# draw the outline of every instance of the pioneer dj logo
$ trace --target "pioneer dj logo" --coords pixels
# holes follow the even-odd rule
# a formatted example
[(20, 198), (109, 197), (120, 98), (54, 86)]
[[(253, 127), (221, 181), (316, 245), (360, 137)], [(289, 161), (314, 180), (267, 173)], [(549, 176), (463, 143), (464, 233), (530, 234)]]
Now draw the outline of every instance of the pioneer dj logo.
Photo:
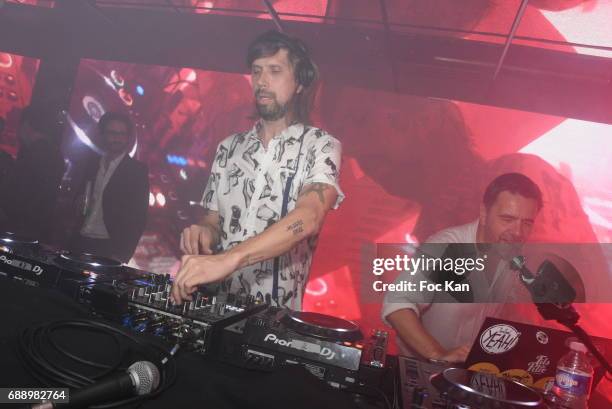
[(325, 359), (330, 360), (335, 357), (336, 353), (327, 347), (322, 347), (318, 344), (295, 339), (291, 340), (286, 340), (278, 338), (275, 334), (269, 333), (264, 337), (264, 342), (271, 342), (277, 345), (319, 355), (325, 358)]
[(268, 342), (270, 341), (278, 345), (289, 347), (291, 346), (291, 341), (287, 341), (282, 339), (280, 339), (274, 334), (267, 334), (265, 338), (264, 337), (264, 342)]
[(0, 255), (0, 261), (8, 265), (24, 270), (30, 271), (37, 275), (41, 275), (43, 272), (43, 268), (37, 265), (33, 265), (25, 261), (7, 258), (5, 255)]
[(513, 349), (517, 344), (521, 334), (512, 326), (504, 324), (497, 324), (486, 329), (482, 334), (480, 338), (480, 345), (485, 352), (492, 354), (499, 354), (507, 352)]

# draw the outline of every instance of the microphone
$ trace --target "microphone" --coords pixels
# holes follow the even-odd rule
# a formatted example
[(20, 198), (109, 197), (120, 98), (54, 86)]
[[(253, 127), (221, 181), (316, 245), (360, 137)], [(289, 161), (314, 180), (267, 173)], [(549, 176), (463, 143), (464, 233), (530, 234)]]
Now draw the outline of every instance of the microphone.
[(511, 259), (510, 268), (520, 273), (519, 277), (531, 294), (532, 298), (535, 303), (543, 303), (566, 304), (572, 303), (576, 297), (576, 291), (561, 272), (557, 268), (554, 263), (547, 259), (539, 266), (536, 274), (532, 273), (526, 266), (525, 258), (522, 256), (516, 256)]
[(64, 408), (69, 409), (84, 408), (96, 404), (115, 401), (135, 396), (144, 395), (152, 392), (159, 386), (160, 378), (160, 374), (158, 368), (152, 363), (148, 361), (139, 361), (132, 364), (125, 373), (107, 378), (78, 390), (74, 393), (70, 395), (69, 403), (58, 403), (54, 404), (49, 402), (33, 405), (31, 409), (41, 409)]
[[(510, 268), (515, 271), (519, 271), (521, 280), (531, 294), (533, 301), (542, 317), (546, 320), (555, 320), (569, 329), (583, 342), (607, 372), (612, 373), (612, 367), (593, 343), (588, 333), (577, 324), (580, 317), (572, 304), (576, 297), (576, 291), (552, 262), (547, 259), (539, 266), (537, 275), (532, 274), (525, 265), (525, 257), (517, 256), (511, 260)], [(595, 385), (600, 381), (596, 380)]]
[(535, 279), (535, 275), (526, 267), (526, 262), (525, 257), (519, 255), (512, 258), (510, 262), (510, 267), (511, 269), (520, 273), (519, 277), (522, 281), (522, 282), (528, 286), (532, 285)]
[(514, 256), (509, 264), (511, 269), (520, 273), (519, 277), (521, 281), (530, 293), (532, 300), (535, 304), (541, 316), (547, 320), (556, 320), (564, 325), (569, 324), (575, 324), (579, 318), (578, 314), (571, 304), (576, 297), (576, 292), (565, 278), (552, 262), (546, 260), (539, 266), (537, 274), (533, 274), (525, 265), (525, 258), (522, 256)]

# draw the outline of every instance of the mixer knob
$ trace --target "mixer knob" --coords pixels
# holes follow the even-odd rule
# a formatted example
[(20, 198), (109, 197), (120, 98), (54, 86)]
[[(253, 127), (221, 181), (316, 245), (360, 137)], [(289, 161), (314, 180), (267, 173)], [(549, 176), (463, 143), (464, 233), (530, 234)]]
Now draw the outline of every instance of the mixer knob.
[(426, 388), (415, 388), (413, 392), (413, 394), (412, 405), (415, 406), (419, 407), (424, 404), (423, 403), (425, 399), (428, 395), (428, 392)]
[(173, 334), (177, 335), (180, 333), (181, 325), (180, 323), (172, 322), (168, 327), (168, 332)]
[(221, 303), (217, 305), (218, 307), (218, 315), (223, 316), (225, 315), (226, 311), (226, 305), (223, 303)]
[(191, 309), (196, 309), (200, 308), (200, 301), (202, 297), (200, 293), (198, 292), (196, 292), (195, 295), (193, 302), (193, 308)]
[(131, 328), (133, 324), (133, 319), (132, 315), (128, 314), (122, 318), (122, 325), (126, 327)]
[(143, 321), (138, 323), (134, 326), (134, 330), (138, 331), (139, 332), (145, 332), (147, 329), (148, 325), (148, 321)]
[(191, 341), (195, 339), (200, 335), (201, 331), (198, 329), (194, 329), (187, 326), (183, 326), (180, 331), (181, 337), (183, 340), (187, 341)]
[(133, 320), (136, 321), (140, 321), (147, 318), (148, 316), (148, 312), (144, 311), (136, 311), (136, 312), (133, 316)]

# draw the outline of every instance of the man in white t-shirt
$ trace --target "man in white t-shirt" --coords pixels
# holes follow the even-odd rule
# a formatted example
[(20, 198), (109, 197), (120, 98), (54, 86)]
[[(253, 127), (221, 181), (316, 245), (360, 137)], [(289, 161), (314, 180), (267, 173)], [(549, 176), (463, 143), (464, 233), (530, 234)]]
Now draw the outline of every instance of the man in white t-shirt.
[(185, 229), (181, 237), (181, 249), (185, 253), (172, 290), (172, 300), (177, 303), (189, 300), (198, 285), (220, 281), (224, 290), (240, 294), (249, 294), (260, 300), (300, 310), (317, 237), (328, 210), (338, 207), (344, 196), (338, 184), (341, 158), (341, 143), (325, 131), (308, 125), (308, 114), (314, 91), (317, 71), (302, 41), (273, 30), (260, 36), (249, 46), (247, 61), (250, 70), (258, 120), (251, 130), (230, 136), (219, 144), (202, 201), (207, 214), (200, 222)]
[[(437, 359), (453, 362), (463, 362), (467, 356), (470, 347), (485, 317), (497, 315), (504, 304), (466, 303), (451, 303), (432, 295), (407, 292), (387, 292), (382, 311), (382, 318), (397, 331), (399, 348), (403, 354), (415, 355), (430, 359)], [(527, 240), (532, 230), (535, 219), (542, 206), (542, 195), (537, 185), (523, 174), (508, 173), (497, 177), (487, 187), (480, 208), (479, 218), (472, 223), (443, 230), (430, 237), (425, 243), (474, 243), (474, 253), (483, 254), (486, 250), (484, 244), (503, 243), (522, 244)], [(512, 295), (514, 291), (520, 291), (517, 275), (508, 272), (508, 262), (493, 254), (487, 254), (487, 268), (481, 272), (473, 271), (470, 275), (471, 284), (480, 286), (479, 291), (491, 300), (499, 301)], [(398, 277), (396, 282), (409, 279), (404, 271)], [(439, 251), (445, 246), (430, 246)], [(436, 257), (442, 254), (431, 254)]]

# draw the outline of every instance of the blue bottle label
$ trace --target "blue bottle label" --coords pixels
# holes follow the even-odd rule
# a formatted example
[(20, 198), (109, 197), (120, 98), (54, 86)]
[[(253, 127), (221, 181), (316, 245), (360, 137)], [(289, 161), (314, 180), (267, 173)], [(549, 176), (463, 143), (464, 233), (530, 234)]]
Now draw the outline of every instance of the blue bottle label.
[(592, 377), (590, 375), (571, 372), (558, 368), (556, 374), (555, 382), (556, 386), (560, 388), (566, 392), (576, 396), (584, 396), (589, 395)]

